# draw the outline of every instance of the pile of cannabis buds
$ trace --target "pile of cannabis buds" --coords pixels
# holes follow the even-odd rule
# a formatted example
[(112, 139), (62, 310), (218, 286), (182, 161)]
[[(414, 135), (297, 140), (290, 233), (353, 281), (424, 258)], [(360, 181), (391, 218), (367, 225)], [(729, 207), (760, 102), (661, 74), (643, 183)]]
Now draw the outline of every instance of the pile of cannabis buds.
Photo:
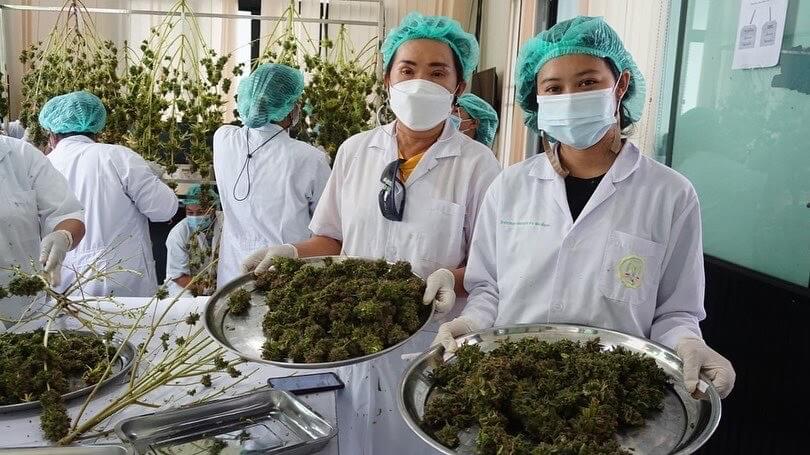
[[(41, 426), (47, 438), (56, 441), (66, 434), (70, 422), (60, 396), (79, 387), (96, 384), (101, 378), (107, 367), (108, 358), (114, 354), (99, 337), (68, 332), (50, 333), (46, 347), (44, 343), (45, 332), (41, 330), (18, 334), (6, 333), (0, 335), (0, 406), (38, 400), (42, 402)], [(77, 382), (84, 383), (77, 387)]]
[[(403, 262), (389, 264), (383, 260), (375, 261), (352, 259), (337, 262), (327, 258), (323, 267), (312, 266), (301, 260), (276, 257), (270, 270), (258, 277), (255, 283), (256, 290), (265, 294), (265, 302), (269, 308), (262, 325), (266, 339), (263, 349), (263, 357), (268, 360), (301, 363), (333, 362), (372, 354), (403, 341), (418, 331), (430, 316), (430, 306), (423, 305), (424, 282), (412, 274), (410, 264)], [(229, 303), (231, 314), (242, 314), (249, 309), (249, 294), (243, 290), (232, 294)]]
[(621, 429), (643, 426), (646, 418), (662, 409), (668, 378), (651, 358), (619, 348), (604, 352), (597, 339), (581, 344), (570, 341), (547, 342), (529, 338), (516, 341), (507, 341), (485, 354), (478, 346), (467, 345), (459, 347), (455, 360), (437, 367), (432, 373), (435, 388), (426, 405), (422, 426), (424, 430), (447, 447), (454, 448), (460, 444), (458, 432), (475, 427), (481, 428), (474, 443), (478, 454), (544, 455), (549, 454), (629, 454), (617, 442), (616, 435)]

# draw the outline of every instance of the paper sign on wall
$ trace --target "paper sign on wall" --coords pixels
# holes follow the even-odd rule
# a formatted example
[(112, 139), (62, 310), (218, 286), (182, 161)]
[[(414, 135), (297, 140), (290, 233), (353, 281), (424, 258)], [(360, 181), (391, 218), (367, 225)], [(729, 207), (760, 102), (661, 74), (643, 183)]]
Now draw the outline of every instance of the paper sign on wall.
[(788, 4), (788, 0), (741, 0), (741, 4), (732, 69), (757, 68), (775, 67), (779, 61)]

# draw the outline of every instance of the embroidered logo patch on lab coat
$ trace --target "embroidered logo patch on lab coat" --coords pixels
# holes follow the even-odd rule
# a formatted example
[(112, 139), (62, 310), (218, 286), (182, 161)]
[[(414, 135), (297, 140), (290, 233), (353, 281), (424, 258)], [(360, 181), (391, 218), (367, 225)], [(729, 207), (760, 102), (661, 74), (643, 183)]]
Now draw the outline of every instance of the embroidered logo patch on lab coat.
[(636, 289), (640, 287), (645, 267), (645, 263), (644, 258), (634, 255), (628, 255), (619, 260), (616, 267), (617, 275), (618, 280), (627, 288)]

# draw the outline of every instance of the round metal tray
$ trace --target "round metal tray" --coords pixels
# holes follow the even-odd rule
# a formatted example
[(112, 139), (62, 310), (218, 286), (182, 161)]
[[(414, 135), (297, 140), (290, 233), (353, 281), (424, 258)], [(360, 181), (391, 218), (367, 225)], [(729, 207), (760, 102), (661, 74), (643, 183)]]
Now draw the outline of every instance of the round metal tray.
[[(407, 339), (376, 353), (335, 362), (307, 363), (300, 363), (272, 361), (262, 358), (262, 348), (266, 339), (263, 332), (262, 323), (268, 310), (262, 294), (253, 289), (255, 276), (252, 272), (230, 281), (212, 295), (206, 305), (203, 318), (206, 329), (213, 339), (225, 348), (246, 360), (263, 363), (285, 368), (304, 369), (317, 369), (332, 368), (360, 363), (385, 354), (408, 342), (416, 333)], [(230, 294), (241, 288), (251, 291), (251, 305), (246, 315), (236, 316), (230, 315), (227, 299)], [(327, 257), (337, 262), (353, 259), (376, 261), (375, 259), (345, 256), (322, 256), (301, 259), (313, 266), (322, 266)], [(431, 308), (431, 312), (425, 323), (420, 328), (420, 332), (430, 321), (436, 308)]]
[[(584, 342), (598, 337), (607, 350), (621, 345), (630, 351), (640, 353), (652, 358), (673, 380), (666, 393), (663, 411), (647, 420), (645, 426), (628, 430), (617, 435), (618, 440), (624, 448), (640, 454), (689, 454), (701, 447), (711, 436), (719, 424), (721, 413), (721, 402), (717, 391), (710, 385), (705, 393), (706, 399), (694, 399), (685, 389), (682, 382), (682, 363), (675, 353), (668, 348), (648, 340), (609, 330), (569, 324), (548, 324), (544, 325), (523, 325), (483, 330), (458, 338), (459, 344), (476, 344), (485, 352), (495, 349), (500, 342), (530, 337), (548, 341), (570, 340), (578, 342)], [(440, 364), (454, 361), (454, 357), (444, 360), (440, 347), (435, 347), (415, 359), (401, 380), (398, 401), (401, 414), (409, 427), (427, 443), (444, 454), (474, 454), (476, 430), (472, 429), (459, 433), (461, 444), (456, 450), (447, 448), (423, 431), (419, 424), (422, 420), (425, 405), (432, 391), (431, 371)]]
[[(111, 342), (101, 339), (105, 344), (116, 350), (124, 344), (118, 359), (113, 367), (110, 375), (101, 382), (101, 387), (103, 387), (124, 375), (130, 370), (136, 354), (135, 348), (128, 342), (124, 342), (120, 337), (115, 336)], [(39, 408), (41, 405), (38, 400), (0, 406), (0, 414), (10, 413)], [(76, 398), (89, 394), (97, 385), (93, 384), (88, 386), (83, 386), (72, 391), (62, 395), (63, 402)], [(58, 332), (76, 334), (84, 336), (99, 336), (89, 331), (67, 330), (57, 331), (53, 330), (51, 336), (58, 336)], [(84, 384), (80, 379), (75, 382), (71, 381), (70, 386), (78, 386)]]

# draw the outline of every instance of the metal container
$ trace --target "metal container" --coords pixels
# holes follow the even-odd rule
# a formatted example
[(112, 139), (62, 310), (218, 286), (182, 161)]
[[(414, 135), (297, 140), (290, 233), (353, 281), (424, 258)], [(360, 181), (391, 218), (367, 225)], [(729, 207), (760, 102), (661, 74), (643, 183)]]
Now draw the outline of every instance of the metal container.
[(132, 449), (119, 445), (93, 445), (91, 446), (53, 447), (8, 448), (0, 449), (0, 455), (130, 455), (133, 453)]
[[(404, 344), (415, 334), (399, 343), (376, 353), (335, 362), (301, 363), (270, 361), (262, 357), (262, 348), (265, 341), (262, 324), (268, 308), (261, 293), (254, 291), (255, 274), (248, 273), (233, 280), (215, 292), (208, 301), (205, 308), (203, 320), (208, 333), (222, 346), (238, 356), (251, 361), (263, 363), (285, 368), (306, 369), (318, 369), (331, 368), (363, 362), (376, 357), (384, 355)], [(228, 298), (231, 293), (242, 288), (251, 291), (251, 305), (246, 315), (234, 316), (229, 313)], [(325, 258), (329, 257), (335, 262), (341, 262), (350, 259), (374, 260), (373, 259), (342, 256), (325, 256), (302, 259), (313, 266), (323, 266)], [(420, 330), (424, 328), (431, 320), (435, 309), (431, 307), (431, 313)]]
[[(101, 382), (101, 388), (116, 380), (127, 373), (130, 369), (136, 355), (136, 351), (130, 342), (124, 342), (122, 338), (115, 336), (111, 342), (108, 342), (101, 337), (100, 338), (104, 343), (117, 351), (123, 343), (123, 347), (120, 351), (119, 357), (113, 367), (110, 375)], [(76, 398), (89, 394), (96, 386), (95, 384), (87, 386), (79, 379), (70, 381), (70, 385), (74, 390), (62, 395), (63, 402)], [(16, 412), (39, 408), (41, 405), (38, 400), (0, 406), (0, 414)], [(63, 330), (61, 331), (50, 331), (54, 334), (60, 333), (70, 333), (85, 336), (91, 336), (98, 337), (98, 335), (91, 332), (83, 331)]]
[[(121, 440), (133, 445), (138, 454), (155, 453), (184, 453), (193, 448), (203, 448), (215, 441), (241, 453), (297, 455), (310, 454), (322, 449), (337, 432), (334, 427), (291, 394), (267, 388), (253, 393), (231, 398), (203, 403), (123, 420), (116, 425), (115, 430)], [(250, 438), (240, 439), (238, 435), (244, 431), (250, 434)]]
[[(684, 388), (682, 380), (682, 363), (675, 353), (668, 348), (648, 340), (609, 330), (577, 325), (561, 324), (523, 325), (501, 328), (493, 328), (473, 333), (456, 339), (459, 344), (476, 344), (485, 352), (495, 349), (501, 341), (534, 338), (547, 341), (571, 340), (577, 342), (584, 342), (598, 337), (607, 350), (620, 346), (632, 352), (640, 353), (655, 360), (672, 380), (665, 397), (663, 411), (649, 419), (643, 427), (630, 429), (616, 436), (623, 448), (642, 454), (690, 454), (700, 448), (711, 436), (719, 424), (721, 413), (720, 397), (714, 387), (708, 386), (705, 399), (694, 399)], [(400, 384), (399, 409), (408, 426), (427, 443), (444, 454), (474, 454), (476, 430), (471, 429), (458, 434), (462, 444), (455, 450), (445, 447), (422, 430), (419, 425), (424, 414), (425, 404), (433, 391), (430, 374), (435, 367), (445, 362), (454, 362), (453, 356), (445, 361), (440, 347), (435, 347), (417, 358), (405, 373)]]

